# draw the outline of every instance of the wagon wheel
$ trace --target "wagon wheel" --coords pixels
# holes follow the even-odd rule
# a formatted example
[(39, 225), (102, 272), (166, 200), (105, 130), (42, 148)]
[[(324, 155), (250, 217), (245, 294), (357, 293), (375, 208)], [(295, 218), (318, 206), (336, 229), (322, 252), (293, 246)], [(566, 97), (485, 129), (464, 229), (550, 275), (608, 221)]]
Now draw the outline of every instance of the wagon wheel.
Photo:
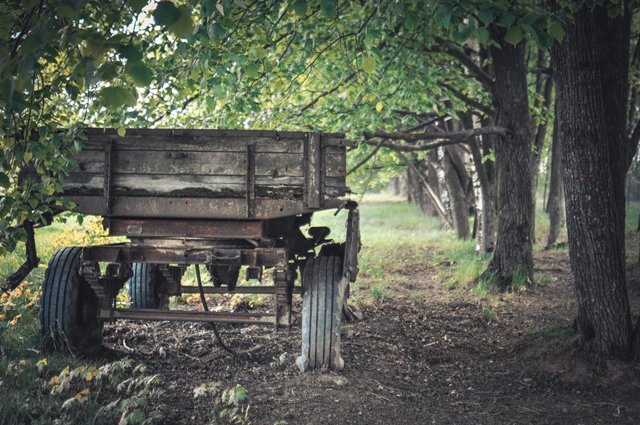
[(229, 291), (233, 291), (235, 289), (239, 276), (240, 270), (240, 266), (218, 265), (214, 266), (208, 266), (208, 270), (211, 276), (212, 282), (215, 287), (219, 287), (225, 285)]
[[(362, 312), (354, 306), (348, 304), (348, 300), (350, 296), (350, 282), (347, 282), (344, 292), (343, 305), (343, 314), (342, 319), (348, 322), (354, 322), (362, 319), (363, 317)], [(343, 259), (345, 250), (345, 243), (331, 243), (322, 245), (318, 256), (337, 256)]]
[(303, 273), (302, 352), (296, 363), (301, 371), (309, 369), (326, 368), (338, 370), (343, 368), (344, 363), (340, 355), (340, 327), (342, 316), (342, 306), (344, 294), (344, 287), (341, 283), (342, 267), (342, 258), (335, 256), (320, 256), (308, 260), (304, 267)]
[(133, 274), (129, 281), (128, 290), (130, 299), (134, 308), (141, 309), (167, 309), (169, 302), (167, 292), (162, 290), (162, 277), (157, 264), (141, 263), (133, 263)]
[(68, 349), (82, 353), (90, 353), (98, 351), (101, 347), (102, 333), (102, 322), (97, 318), (98, 304), (98, 298), (83, 277), (79, 274), (81, 249), (77, 247), (67, 247), (58, 250), (50, 261), (46, 272), (42, 292), (40, 316), (42, 331), (47, 343), (52, 345), (54, 349)]

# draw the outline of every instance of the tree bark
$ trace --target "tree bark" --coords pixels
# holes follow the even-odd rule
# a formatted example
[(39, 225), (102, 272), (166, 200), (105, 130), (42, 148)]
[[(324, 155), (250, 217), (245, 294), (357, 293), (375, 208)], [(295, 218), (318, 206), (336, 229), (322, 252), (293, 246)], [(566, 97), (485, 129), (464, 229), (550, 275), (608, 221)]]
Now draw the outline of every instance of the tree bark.
[(577, 332), (580, 347), (597, 360), (608, 357), (629, 359), (632, 346), (632, 329), (625, 277), (624, 200), (624, 179), (628, 140), (626, 136), (626, 110), (628, 90), (628, 62), (630, 25), (629, 14), (609, 19), (605, 6), (584, 7), (576, 13), (574, 21), (568, 24), (563, 42), (553, 47), (552, 51), (557, 89), (557, 108), (566, 202), (570, 260), (574, 278)]
[(547, 212), (549, 216), (550, 223), (549, 228), (549, 233), (547, 241), (547, 247), (551, 247), (557, 243), (560, 231), (564, 221), (565, 212), (564, 203), (564, 192), (561, 173), (562, 167), (560, 153), (560, 140), (558, 136), (558, 131), (557, 114), (554, 123), (552, 144), (551, 151), (551, 160), (550, 183), (548, 200), (547, 205)]
[[(494, 183), (491, 177), (491, 171), (493, 167), (493, 161), (483, 161), (483, 154), (480, 147), (480, 142), (476, 139), (469, 142), (469, 152), (467, 164), (468, 172), (471, 179), (472, 185), (475, 214), (474, 227), (473, 231), (476, 242), (476, 252), (483, 254), (493, 252), (495, 244), (495, 198)], [(470, 113), (460, 113), (461, 119), (466, 128), (471, 128), (479, 124)], [(486, 135), (482, 137), (482, 146), (492, 145), (490, 139), (496, 136), (492, 135)]]
[(495, 143), (495, 154), (497, 170), (497, 230), (496, 245), (493, 257), (484, 275), (486, 277), (493, 277), (498, 287), (503, 290), (511, 285), (514, 274), (524, 276), (529, 284), (532, 280), (533, 268), (531, 233), (531, 160), (532, 122), (529, 111), (525, 57), (525, 43), (521, 42), (516, 47), (504, 41), (505, 30), (501, 28), (493, 27), (493, 39), (499, 41), (499, 46), (491, 46), (495, 78), (495, 84), (492, 96), (496, 112), (495, 125), (509, 129), (510, 134)]
[(432, 205), (429, 201), (424, 189), (423, 184), (417, 175), (416, 171), (413, 168), (407, 167), (407, 189), (408, 201), (418, 206), (423, 214), (427, 216), (432, 216), (436, 214)]
[[(549, 109), (551, 105), (552, 97), (553, 80), (550, 75), (545, 77), (541, 77), (539, 83), (538, 94), (542, 96), (542, 102), (536, 105), (539, 108), (544, 108), (545, 112), (541, 121), (536, 130), (531, 158), (532, 163), (531, 170), (531, 195), (532, 199), (531, 218), (531, 240), (535, 243), (535, 224), (539, 168), (541, 153), (544, 146), (548, 124)], [(542, 67), (542, 61), (539, 62)]]
[(450, 152), (454, 148), (448, 147), (438, 148), (438, 158), (442, 168), (443, 174), (443, 182), (446, 186), (448, 197), (448, 204), (451, 220), (458, 239), (468, 239), (470, 231), (468, 221), (468, 211), (465, 196), (465, 192), (461, 178)]

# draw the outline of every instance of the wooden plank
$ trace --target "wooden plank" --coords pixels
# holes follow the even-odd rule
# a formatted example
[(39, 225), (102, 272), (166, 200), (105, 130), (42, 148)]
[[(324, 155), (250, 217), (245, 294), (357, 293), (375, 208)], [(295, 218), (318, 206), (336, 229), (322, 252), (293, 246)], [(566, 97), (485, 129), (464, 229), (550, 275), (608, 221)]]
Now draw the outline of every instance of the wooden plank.
[[(159, 196), (165, 196), (236, 197), (245, 192), (246, 185), (242, 176), (208, 176), (190, 175), (186, 176), (162, 175), (133, 175), (113, 174), (111, 183), (112, 193), (118, 195)], [(103, 174), (89, 173), (73, 173), (64, 180), (63, 186), (65, 194), (70, 195), (97, 195), (102, 193), (102, 182), (104, 178)]]
[[(125, 135), (146, 136), (173, 136), (177, 137), (200, 136), (206, 136), (218, 138), (229, 137), (261, 137), (278, 139), (295, 138), (303, 139), (309, 133), (303, 132), (277, 131), (273, 130), (240, 130), (218, 129), (182, 129), (160, 128), (151, 129), (145, 128), (128, 128)], [(117, 136), (117, 129), (113, 128), (86, 128), (85, 130), (87, 137), (104, 135), (113, 136)], [(344, 138), (344, 133), (323, 133), (326, 137), (333, 138)]]
[(138, 136), (127, 136), (120, 138), (109, 136), (103, 136), (90, 139), (84, 143), (83, 150), (99, 150), (107, 140), (112, 140), (117, 150), (162, 151), (177, 151), (214, 152), (246, 152), (246, 145), (255, 144), (257, 152), (286, 153), (302, 153), (302, 139), (278, 140), (260, 138), (228, 139), (215, 139), (207, 137), (194, 137), (182, 138), (163, 136), (146, 138)]
[[(246, 154), (242, 153), (224, 152), (154, 151), (116, 151), (112, 154), (114, 155), (112, 172), (120, 174), (187, 174), (210, 175), (245, 175), (246, 169)], [(104, 172), (104, 163), (97, 151), (82, 151), (76, 158), (79, 171), (99, 173)]]
[[(113, 152), (113, 161), (112, 172), (118, 174), (166, 174), (223, 175), (231, 175), (246, 176), (246, 152), (215, 152), (181, 151), (117, 151)], [(256, 176), (290, 176), (299, 177), (304, 176), (304, 166), (302, 154), (281, 153), (256, 153)], [(75, 158), (77, 165), (77, 170), (82, 172), (99, 173), (104, 172), (104, 151), (83, 150)], [(346, 159), (344, 154), (328, 155), (324, 162), (326, 169), (327, 176), (332, 177), (344, 176), (346, 172)]]
[[(239, 188), (243, 191), (245, 190), (245, 176), (215, 176), (193, 175), (173, 175), (155, 174), (145, 175), (115, 174), (112, 177), (112, 186), (116, 192), (130, 190), (145, 189), (152, 193), (160, 195), (185, 188), (210, 188), (214, 191), (218, 188)], [(81, 190), (97, 190), (102, 193), (104, 178), (102, 173), (84, 173), (78, 172), (71, 174), (64, 179), (63, 186), (66, 193)], [(304, 177), (256, 177), (256, 187), (272, 187), (277, 188), (298, 187), (302, 188), (304, 181)], [(326, 179), (325, 186), (346, 189), (345, 177), (332, 177)]]
[[(222, 152), (245, 152), (247, 144), (256, 144), (256, 152), (287, 153), (302, 153), (305, 137), (277, 139), (269, 137), (231, 137), (217, 138), (209, 136), (203, 136), (191, 135), (187, 136), (153, 135), (132, 135), (128, 133), (123, 137), (112, 135), (93, 135), (83, 142), (83, 150), (102, 150), (104, 143), (111, 140), (116, 150), (170, 151), (175, 150)], [(342, 139), (330, 139), (329, 142), (335, 143), (325, 147), (326, 151), (332, 154), (344, 153), (345, 149), (341, 144)]]
[(248, 144), (246, 153), (247, 155), (246, 186), (247, 216), (247, 217), (252, 218), (255, 213), (254, 203), (256, 195), (256, 153), (254, 144)]
[[(256, 175), (261, 176), (305, 176), (305, 160), (301, 155), (287, 154), (274, 154), (256, 153)], [(326, 175), (330, 177), (346, 176), (346, 159), (344, 154), (337, 155), (327, 155), (323, 158), (315, 157), (313, 160), (318, 163), (319, 173), (314, 178), (319, 179), (322, 177), (321, 172), (324, 167), (326, 171)], [(319, 155), (320, 150), (311, 153)]]
[(306, 208), (316, 209), (321, 207), (322, 200), (323, 196), (322, 191), (322, 161), (321, 136), (317, 133), (311, 133), (305, 144), (304, 161), (303, 163), (304, 167), (302, 171), (305, 177), (304, 200)]
[[(237, 219), (246, 218), (246, 200), (233, 198), (197, 198), (122, 196), (114, 196), (112, 208), (113, 217), (162, 218), (176, 218), (187, 219), (191, 218), (214, 219)], [(302, 200), (272, 199), (255, 199), (255, 220), (267, 219), (292, 216), (300, 214), (309, 213), (315, 211), (304, 207)], [(68, 199), (77, 205), (75, 211), (95, 215), (104, 215), (104, 205), (100, 196), (68, 196)], [(324, 208), (328, 209), (337, 208), (342, 204), (342, 200), (329, 198), (324, 202)]]

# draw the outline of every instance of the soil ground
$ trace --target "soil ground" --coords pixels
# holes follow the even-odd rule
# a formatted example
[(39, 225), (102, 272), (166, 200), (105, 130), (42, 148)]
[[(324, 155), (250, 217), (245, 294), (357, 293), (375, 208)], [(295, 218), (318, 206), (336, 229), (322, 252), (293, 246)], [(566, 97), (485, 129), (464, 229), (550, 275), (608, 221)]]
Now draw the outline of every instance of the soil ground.
[[(316, 372), (301, 374), (293, 364), (300, 347), (299, 331), (275, 331), (262, 327), (220, 327), (224, 339), (234, 350), (250, 352), (234, 357), (219, 348), (210, 330), (203, 324), (155, 323), (115, 323), (105, 328), (105, 346), (115, 358), (126, 356), (147, 364), (150, 372), (161, 374), (164, 388), (162, 424), (202, 423), (208, 407), (193, 397), (193, 389), (203, 382), (220, 381), (227, 388), (241, 383), (247, 390), (250, 403), (249, 420), (255, 424), (624, 424), (640, 424), (640, 365), (608, 363), (594, 371), (574, 350), (571, 322), (573, 308), (569, 266), (566, 252), (544, 251), (536, 255), (537, 274), (545, 283), (520, 293), (481, 297), (465, 286), (449, 289), (439, 279), (432, 261), (428, 256), (418, 264), (409, 264), (388, 274), (411, 274), (411, 283), (392, 289), (386, 298), (372, 305), (362, 307), (363, 321), (342, 326), (342, 349), (345, 367), (340, 373)], [(639, 288), (635, 268), (629, 283), (633, 303), (637, 306)]]

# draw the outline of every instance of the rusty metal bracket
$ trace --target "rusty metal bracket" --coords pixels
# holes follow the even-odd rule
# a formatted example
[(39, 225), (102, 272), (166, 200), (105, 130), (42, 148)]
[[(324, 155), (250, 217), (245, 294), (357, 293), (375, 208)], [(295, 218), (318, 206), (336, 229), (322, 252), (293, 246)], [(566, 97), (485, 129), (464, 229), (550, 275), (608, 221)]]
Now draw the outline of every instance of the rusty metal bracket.
[(273, 324), (273, 314), (251, 313), (233, 313), (177, 310), (145, 310), (123, 309), (100, 309), (98, 315), (99, 319), (112, 321), (117, 320), (140, 320), (163, 321), (167, 320), (173, 321), (203, 322), (267, 325)]
[(246, 189), (247, 211), (247, 218), (255, 218), (255, 188), (256, 176), (255, 178), (256, 170), (256, 149), (255, 144), (251, 143), (247, 145), (247, 185)]
[(303, 198), (304, 197), (305, 208), (318, 209), (323, 206), (324, 192), (324, 182), (323, 151), (320, 133), (309, 133), (305, 140), (304, 147), (304, 165), (305, 181)]
[(105, 142), (104, 149), (105, 147), (104, 156), (104, 186), (103, 191), (104, 213), (103, 228), (108, 230), (110, 223), (110, 218), (112, 210), (112, 155), (113, 141), (110, 139)]
[(8, 277), (5, 283), (0, 289), (0, 296), (6, 292), (13, 290), (18, 287), (21, 282), (26, 278), (31, 271), (39, 265), (39, 260), (36, 249), (33, 223), (30, 221), (25, 221), (23, 224), (27, 236), (25, 244), (26, 246), (26, 260), (19, 268), (19, 269)]
[(275, 287), (276, 315), (275, 325), (276, 329), (283, 328), (291, 329), (292, 323), (291, 317), (292, 315), (292, 301), (293, 287), (296, 275), (294, 270), (289, 268), (285, 269), (279, 268), (275, 268), (273, 276)]
[(355, 282), (359, 271), (358, 264), (358, 254), (361, 247), (361, 243), (359, 225), (359, 211), (356, 203), (348, 205), (349, 211), (347, 221), (347, 228), (343, 264), (343, 276), (351, 282)]

